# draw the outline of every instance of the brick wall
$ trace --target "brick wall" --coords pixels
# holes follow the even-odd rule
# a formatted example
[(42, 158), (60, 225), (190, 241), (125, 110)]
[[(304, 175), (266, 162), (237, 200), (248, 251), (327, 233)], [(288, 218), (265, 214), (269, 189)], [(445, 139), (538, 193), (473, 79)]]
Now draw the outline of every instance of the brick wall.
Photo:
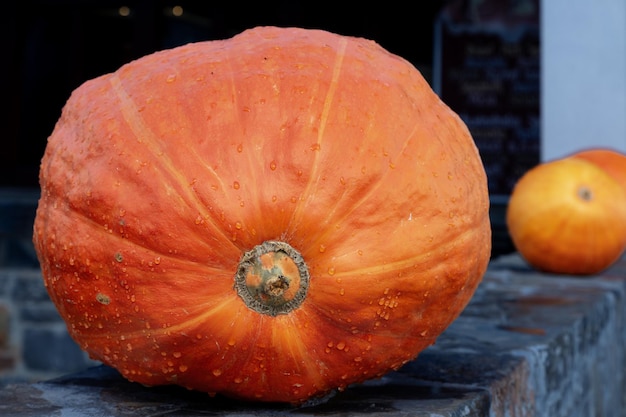
[(90, 360), (87, 356), (70, 337), (64, 323), (50, 300), (43, 284), (40, 271), (33, 268), (1, 268), (0, 273), (0, 386), (10, 382), (23, 381), (35, 381), (54, 377), (84, 369), (98, 363)]
[(69, 336), (65, 326), (49, 297), (45, 289), (32, 243), (32, 227), (40, 190), (20, 189), (0, 189), (0, 386), (17, 381), (30, 381), (46, 379), (83, 369), (97, 363), (88, 359)]

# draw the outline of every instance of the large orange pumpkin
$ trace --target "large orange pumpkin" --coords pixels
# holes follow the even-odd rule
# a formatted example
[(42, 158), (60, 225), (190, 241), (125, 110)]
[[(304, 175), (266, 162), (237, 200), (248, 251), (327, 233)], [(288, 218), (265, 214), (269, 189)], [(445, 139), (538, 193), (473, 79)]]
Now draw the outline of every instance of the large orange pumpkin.
[(80, 86), (70, 97), (48, 143), (39, 174), (42, 190), (33, 233), (48, 290), (75, 341), (94, 358), (118, 369), (124, 377), (147, 385), (172, 384), (243, 399), (297, 403), (397, 369), (431, 344), (461, 312), (481, 280), (490, 256), (489, 204), (485, 173), (475, 146), (464, 124), (434, 93), (414, 67), (371, 41), (316, 30), (260, 27), (223, 41), (200, 42), (149, 55)]
[(515, 185), (508, 204), (506, 218), (509, 234), (519, 253), (535, 268), (552, 273), (586, 275), (597, 273), (605, 269), (616, 261), (626, 248), (626, 193), (614, 179), (598, 166), (581, 158), (565, 158), (542, 163), (526, 172)]
[(616, 150), (608, 148), (589, 148), (573, 153), (571, 157), (583, 159), (593, 163), (605, 170), (610, 175), (614, 177), (622, 186), (626, 191), (626, 154), (620, 152)]

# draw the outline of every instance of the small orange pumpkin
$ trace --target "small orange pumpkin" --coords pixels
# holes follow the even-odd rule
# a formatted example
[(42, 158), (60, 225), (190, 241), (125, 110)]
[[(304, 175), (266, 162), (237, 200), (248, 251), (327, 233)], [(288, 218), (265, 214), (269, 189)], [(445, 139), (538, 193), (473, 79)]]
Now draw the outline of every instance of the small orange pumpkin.
[(519, 253), (535, 268), (552, 273), (583, 275), (598, 273), (616, 261), (626, 248), (626, 193), (614, 179), (593, 163), (577, 158), (565, 158), (540, 164), (524, 174), (514, 187), (508, 204), (506, 218), (509, 234)]
[(39, 174), (42, 191), (34, 227), (34, 239), (48, 292), (68, 325), (69, 333), (92, 357), (118, 369), (128, 379), (149, 385), (172, 384), (241, 399), (298, 403), (399, 368), (431, 344), (464, 309), (485, 272), (491, 248), (487, 179), (477, 150), (465, 125), (436, 95), (413, 66), (370, 41), (313, 29), (260, 27), (223, 41), (200, 42), (149, 55), (80, 86), (70, 97), (48, 143)]
[(622, 186), (626, 191), (626, 154), (619, 152), (619, 151), (607, 148), (589, 148), (572, 154), (571, 157), (583, 159), (593, 163), (605, 170), (610, 175), (614, 177)]

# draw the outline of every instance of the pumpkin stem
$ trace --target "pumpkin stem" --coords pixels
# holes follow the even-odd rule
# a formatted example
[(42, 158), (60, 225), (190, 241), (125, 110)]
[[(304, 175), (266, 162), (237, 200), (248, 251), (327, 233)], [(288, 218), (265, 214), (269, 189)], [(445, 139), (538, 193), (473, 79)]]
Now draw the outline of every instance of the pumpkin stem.
[(593, 198), (593, 194), (592, 190), (589, 187), (585, 186), (581, 186), (578, 190), (578, 195), (582, 200), (587, 201), (591, 201)]
[(235, 287), (238, 294), (249, 308), (257, 312), (273, 316), (280, 314), (286, 314), (296, 309), (305, 299), (309, 284), (309, 274), (307, 266), (299, 252), (285, 242), (275, 241), (266, 241), (247, 252), (241, 258), (235, 278)]

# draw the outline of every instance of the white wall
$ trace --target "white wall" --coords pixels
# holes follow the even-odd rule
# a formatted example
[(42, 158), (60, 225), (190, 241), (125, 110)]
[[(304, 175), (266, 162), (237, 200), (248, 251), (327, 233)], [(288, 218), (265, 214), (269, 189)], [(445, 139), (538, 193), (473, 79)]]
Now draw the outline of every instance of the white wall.
[(626, 152), (626, 0), (541, 0), (541, 144), (541, 160), (548, 160), (557, 158), (586, 147), (597, 146), (609, 147)]

